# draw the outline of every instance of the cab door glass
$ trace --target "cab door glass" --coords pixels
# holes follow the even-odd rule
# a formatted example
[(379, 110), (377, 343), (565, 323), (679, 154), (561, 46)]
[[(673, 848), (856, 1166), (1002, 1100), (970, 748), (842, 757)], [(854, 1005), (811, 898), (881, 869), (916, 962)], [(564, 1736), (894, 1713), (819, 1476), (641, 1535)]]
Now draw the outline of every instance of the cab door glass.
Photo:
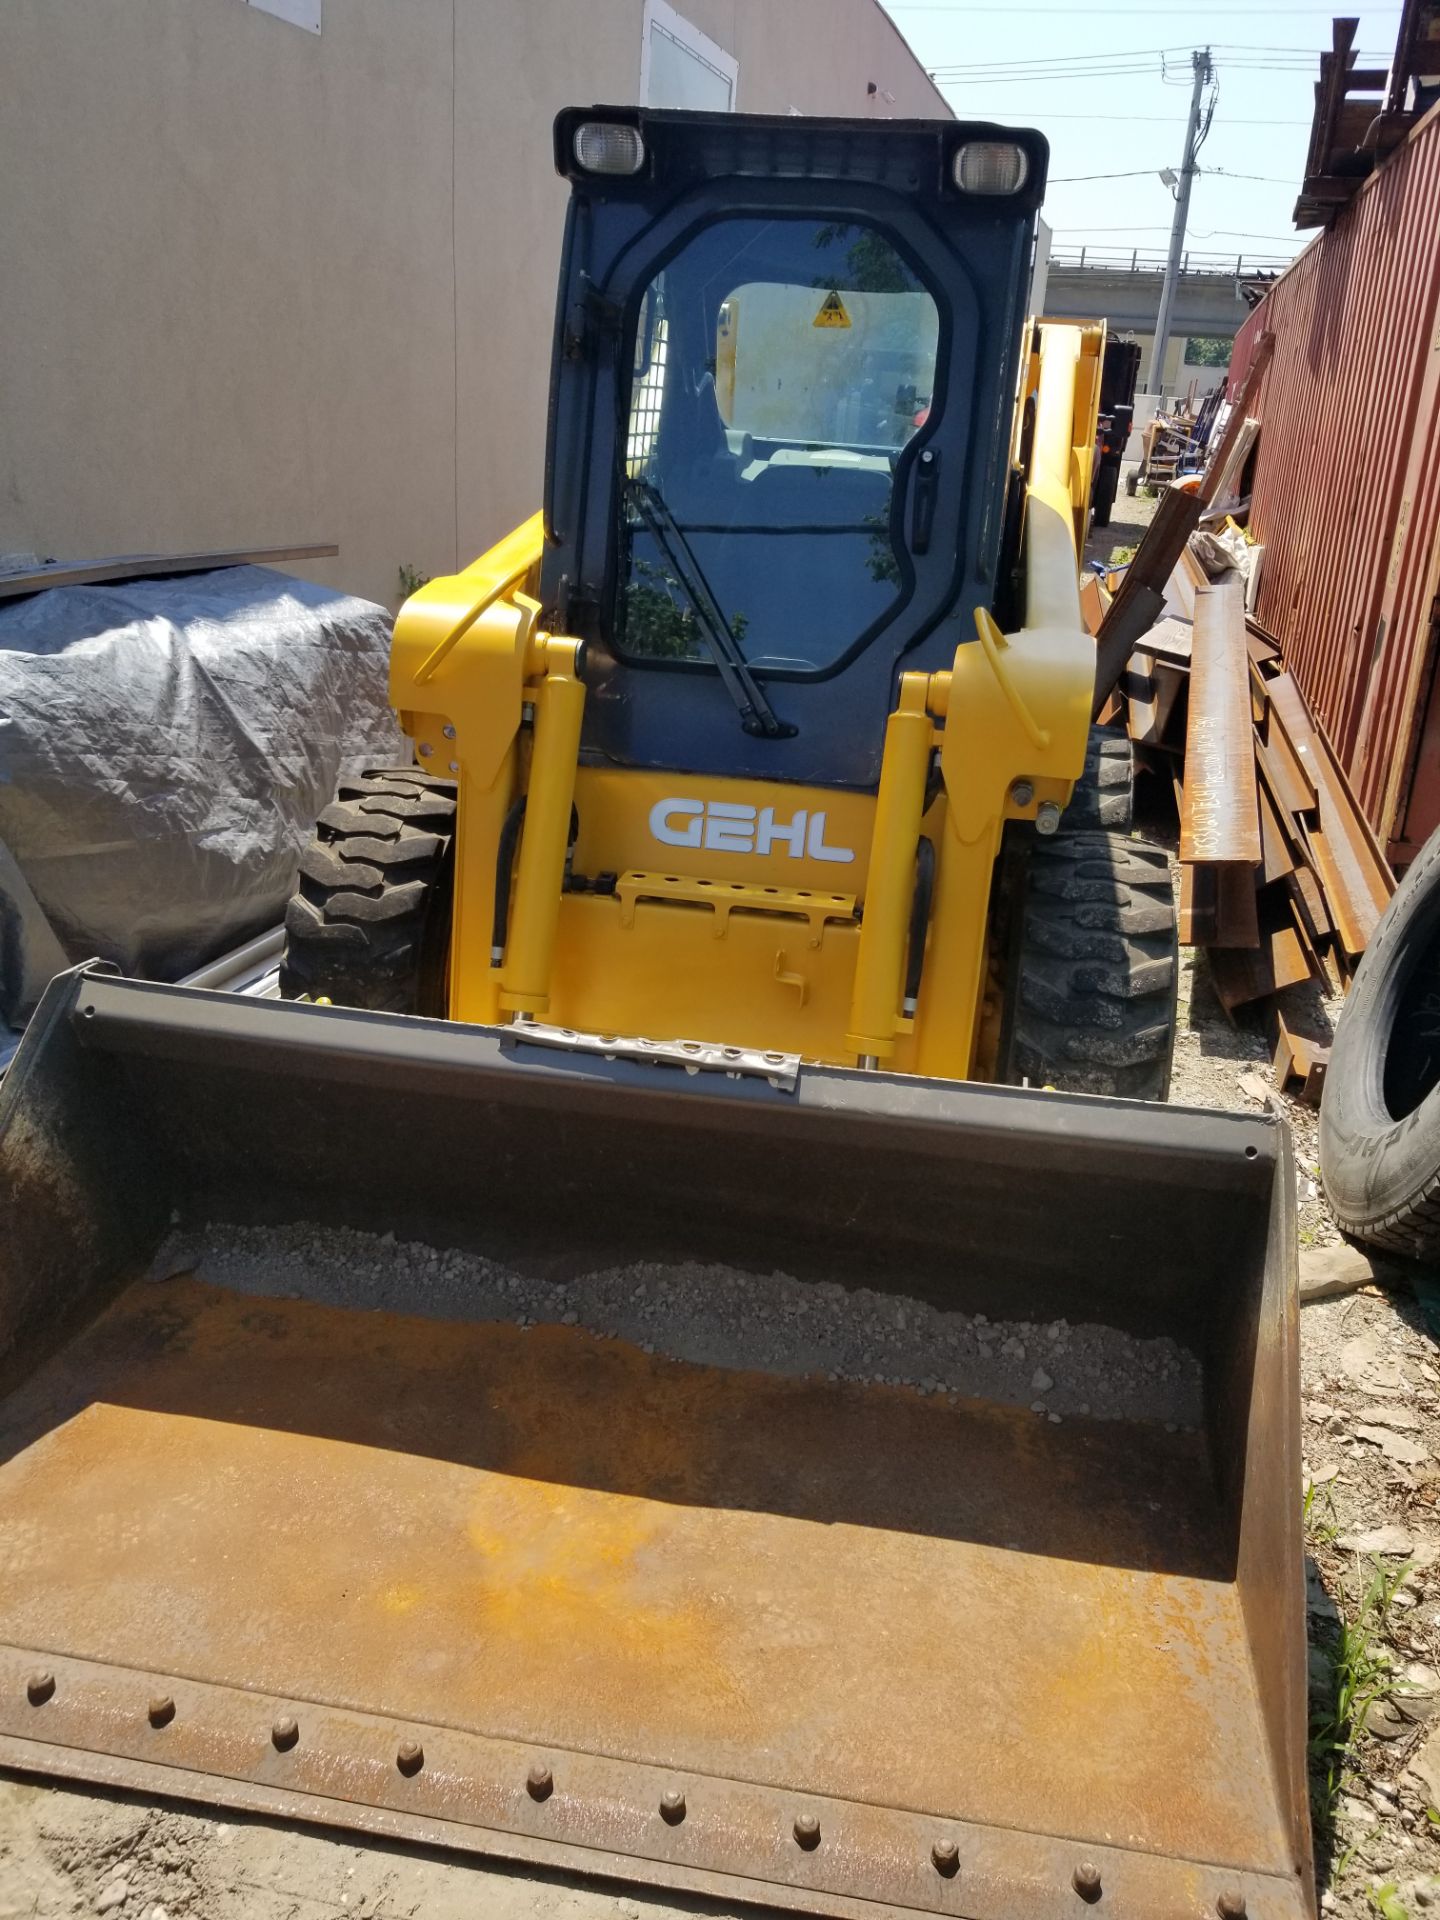
[(826, 671), (881, 625), (903, 600), (906, 575), (895, 488), (897, 461), (930, 418), (939, 349), (939, 308), (931, 294), (882, 229), (855, 223), (738, 219), (705, 228), (652, 279), (640, 303), (634, 336), (621, 505), (620, 577), (615, 610), (616, 647), (641, 660), (711, 661), (717, 619), (751, 667), (800, 673)]

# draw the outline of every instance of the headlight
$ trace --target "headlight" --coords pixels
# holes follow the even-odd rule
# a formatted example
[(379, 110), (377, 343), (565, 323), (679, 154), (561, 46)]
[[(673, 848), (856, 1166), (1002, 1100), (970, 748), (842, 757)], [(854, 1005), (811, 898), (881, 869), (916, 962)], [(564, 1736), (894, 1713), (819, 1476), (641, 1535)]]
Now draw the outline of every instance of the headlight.
[(637, 174), (645, 161), (645, 147), (639, 131), (631, 126), (609, 122), (587, 121), (576, 127), (571, 147), (576, 163), (587, 172), (627, 176)]
[(964, 192), (985, 195), (1006, 195), (1015, 193), (1024, 185), (1029, 169), (1028, 155), (1022, 147), (1012, 142), (972, 141), (961, 146), (954, 155), (953, 174), (955, 182)]

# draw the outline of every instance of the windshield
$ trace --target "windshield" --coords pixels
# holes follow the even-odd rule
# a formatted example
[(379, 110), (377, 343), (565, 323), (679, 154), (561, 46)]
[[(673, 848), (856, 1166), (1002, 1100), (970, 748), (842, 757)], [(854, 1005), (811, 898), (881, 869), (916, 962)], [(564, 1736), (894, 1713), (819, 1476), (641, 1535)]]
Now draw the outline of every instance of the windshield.
[(709, 661), (730, 650), (747, 666), (814, 673), (833, 665), (900, 603), (904, 581), (892, 510), (896, 460), (929, 413), (940, 329), (936, 302), (881, 230), (861, 224), (754, 218), (720, 221), (698, 234), (646, 287), (636, 325), (626, 441), (616, 639), (621, 651), (643, 659)]

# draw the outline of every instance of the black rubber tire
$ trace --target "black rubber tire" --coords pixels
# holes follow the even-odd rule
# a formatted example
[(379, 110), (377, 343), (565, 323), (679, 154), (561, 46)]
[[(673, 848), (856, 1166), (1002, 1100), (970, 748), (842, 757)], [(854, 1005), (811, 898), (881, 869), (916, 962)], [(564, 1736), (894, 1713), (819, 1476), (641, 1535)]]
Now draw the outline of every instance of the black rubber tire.
[(1091, 726), (1084, 770), (1074, 789), (1063, 818), (1062, 832), (1099, 828), (1118, 833), (1128, 833), (1133, 825), (1134, 787), (1134, 747), (1124, 731)]
[(1007, 1082), (1162, 1102), (1168, 1092), (1175, 1033), (1178, 974), (1177, 924), (1168, 858), (1165, 851), (1114, 832), (1067, 829), (1069, 813), (1058, 835), (1034, 840), (1024, 887), (1018, 954), (1001, 1073)]
[(1390, 1251), (1421, 1259), (1440, 1258), (1440, 956), (1440, 834), (1430, 837), (1399, 885), (1364, 954), (1339, 1018), (1325, 1081), (1320, 1118), (1320, 1169), (1325, 1192), (1338, 1223), (1347, 1233)]
[(457, 786), (411, 769), (370, 771), (340, 783), (335, 800), (321, 813), (313, 837), (300, 858), (296, 889), (287, 906), (280, 986), (282, 999), (325, 998), (337, 1005), (380, 1011), (445, 1017)]

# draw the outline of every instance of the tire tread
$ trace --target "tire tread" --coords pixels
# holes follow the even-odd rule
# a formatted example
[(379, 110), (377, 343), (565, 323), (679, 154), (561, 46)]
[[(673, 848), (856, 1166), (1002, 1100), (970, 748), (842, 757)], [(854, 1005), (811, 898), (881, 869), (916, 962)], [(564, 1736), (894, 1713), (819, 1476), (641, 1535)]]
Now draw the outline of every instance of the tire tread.
[(395, 1013), (438, 1013), (427, 969), (431, 917), (448, 892), (449, 866), (455, 828), (456, 784), (407, 769), (382, 769), (341, 781), (335, 799), (320, 814), (312, 838), (300, 857), (295, 890), (287, 906), (280, 983), (281, 998), (322, 997), (338, 1005)]
[(1034, 840), (1026, 879), (1006, 1078), (1075, 1091), (1163, 1101), (1168, 1093), (1176, 1017), (1178, 939), (1169, 861), (1165, 851), (1128, 837), (1133, 815), (1133, 751), (1125, 734), (1092, 727), (1085, 769), (1055, 836)]

